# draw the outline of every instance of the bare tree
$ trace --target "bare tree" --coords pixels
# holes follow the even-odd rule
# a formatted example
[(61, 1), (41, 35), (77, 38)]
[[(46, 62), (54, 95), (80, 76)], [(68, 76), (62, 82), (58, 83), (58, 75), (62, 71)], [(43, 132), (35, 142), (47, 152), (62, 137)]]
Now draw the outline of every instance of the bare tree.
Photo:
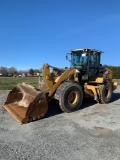
[(5, 67), (1, 66), (0, 68), (0, 72), (3, 76), (7, 76), (8, 75), (8, 71), (7, 67)]
[(12, 76), (17, 72), (17, 69), (15, 67), (11, 67), (9, 68), (8, 69), (8, 74)]

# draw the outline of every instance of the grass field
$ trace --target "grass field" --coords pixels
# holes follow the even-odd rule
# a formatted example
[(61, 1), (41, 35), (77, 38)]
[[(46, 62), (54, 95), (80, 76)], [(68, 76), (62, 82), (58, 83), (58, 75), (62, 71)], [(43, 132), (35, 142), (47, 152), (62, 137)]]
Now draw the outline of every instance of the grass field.
[[(19, 83), (20, 83), (24, 82), (33, 86), (37, 86), (39, 78), (37, 77), (0, 77), (0, 90), (10, 90), (14, 87)], [(114, 79), (116, 80), (112, 80), (118, 82), (118, 85), (120, 85), (120, 79)]]
[(10, 90), (14, 87), (19, 83), (20, 83), (24, 82), (33, 86), (37, 86), (39, 78), (37, 77), (0, 77), (0, 90)]

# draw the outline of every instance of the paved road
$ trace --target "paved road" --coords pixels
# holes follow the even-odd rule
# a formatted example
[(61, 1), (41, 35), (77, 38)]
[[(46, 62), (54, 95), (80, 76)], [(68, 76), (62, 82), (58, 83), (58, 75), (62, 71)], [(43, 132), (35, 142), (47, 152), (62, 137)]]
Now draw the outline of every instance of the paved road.
[(112, 102), (108, 104), (100, 105), (102, 104), (96, 104), (93, 100), (89, 99), (83, 103), (83, 109), (73, 113), (67, 114), (60, 111), (58, 107), (53, 104), (49, 105), (49, 111), (45, 118), (41, 120), (33, 122), (28, 124), (20, 125), (2, 108), (2, 104), (5, 100), (8, 93), (8, 91), (0, 91), (0, 160), (48, 160), (109, 160), (120, 160), (120, 85), (113, 94)]

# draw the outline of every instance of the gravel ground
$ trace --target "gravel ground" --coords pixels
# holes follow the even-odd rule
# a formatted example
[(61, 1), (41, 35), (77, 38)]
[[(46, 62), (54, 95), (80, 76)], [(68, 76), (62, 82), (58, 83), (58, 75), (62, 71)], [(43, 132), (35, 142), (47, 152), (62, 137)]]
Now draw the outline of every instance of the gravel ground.
[(28, 124), (20, 125), (13, 119), (11, 115), (6, 112), (2, 106), (3, 102), (4, 102), (9, 91), (0, 91), (0, 160), (48, 160), (95, 160), (120, 160), (120, 86), (114, 91), (112, 101), (111, 103), (102, 105), (97, 103), (90, 99), (82, 104), (83, 109), (73, 113), (62, 113), (58, 107), (53, 103), (50, 104), (48, 113), (44, 119), (29, 123)]

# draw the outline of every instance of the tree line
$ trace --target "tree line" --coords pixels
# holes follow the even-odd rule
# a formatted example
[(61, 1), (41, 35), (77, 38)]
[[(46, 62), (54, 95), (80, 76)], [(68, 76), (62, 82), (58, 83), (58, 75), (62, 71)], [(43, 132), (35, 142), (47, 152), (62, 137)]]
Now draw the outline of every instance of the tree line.
[[(22, 77), (22, 75), (27, 76), (38, 76), (40, 73), (41, 75), (42, 69), (43, 68), (39, 69), (31, 69), (33, 68), (26, 70), (18, 70), (14, 67), (9, 67), (11, 68), (1, 66), (0, 69), (0, 75), (3, 76), (17, 76), (21, 75)], [(103, 65), (103, 67), (107, 68), (111, 70), (112, 70), (113, 74), (113, 79), (120, 79), (120, 66), (115, 66), (107, 65)]]
[(111, 70), (113, 75), (113, 79), (120, 79), (120, 66), (115, 66), (107, 65), (102, 66)]
[(28, 76), (38, 76), (42, 69), (31, 69), (33, 68), (26, 70), (18, 70), (14, 67), (9, 67), (11, 68), (1, 66), (0, 69), (0, 76), (23, 76), (21, 75)]

